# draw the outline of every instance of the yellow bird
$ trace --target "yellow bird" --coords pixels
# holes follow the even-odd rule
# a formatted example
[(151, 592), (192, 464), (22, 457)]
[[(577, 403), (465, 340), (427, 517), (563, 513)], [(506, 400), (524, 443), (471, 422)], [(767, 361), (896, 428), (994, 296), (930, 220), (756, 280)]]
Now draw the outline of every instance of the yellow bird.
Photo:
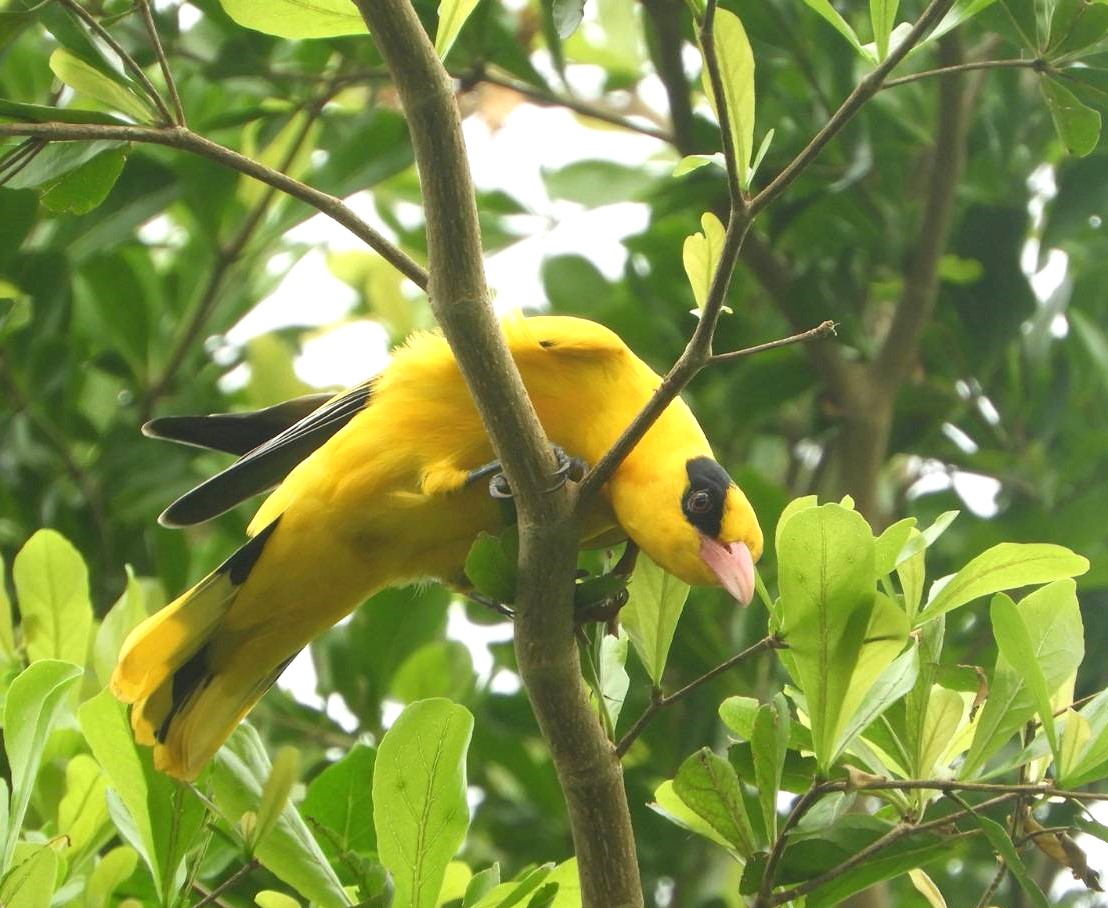
[[(123, 646), (110, 685), (117, 698), (133, 705), (131, 720), (137, 742), (153, 747), (156, 767), (178, 778), (193, 779), (301, 648), (381, 588), (432, 577), (465, 588), (464, 560), (479, 531), (499, 531), (504, 512), (478, 478), (494, 453), (447, 343), (438, 333), (423, 333), (408, 342), (379, 376), (338, 396), (313, 395), (253, 413), (156, 419), (145, 428), (147, 434), (242, 455), (235, 463), (173, 503), (160, 518), (168, 526), (200, 523), (275, 485), (248, 528), (249, 540), (209, 576), (134, 629)], [(584, 529), (585, 540), (628, 536), (655, 562), (691, 585), (721, 585), (745, 605), (753, 596), (753, 564), (762, 553), (762, 533), (746, 497), (713, 458), (708, 441), (689, 408), (679, 398), (668, 407), (607, 483)], [(549, 439), (570, 455), (595, 464), (656, 390), (661, 379), (611, 331), (588, 320), (556, 316), (511, 318), (503, 325), (508, 345)]]

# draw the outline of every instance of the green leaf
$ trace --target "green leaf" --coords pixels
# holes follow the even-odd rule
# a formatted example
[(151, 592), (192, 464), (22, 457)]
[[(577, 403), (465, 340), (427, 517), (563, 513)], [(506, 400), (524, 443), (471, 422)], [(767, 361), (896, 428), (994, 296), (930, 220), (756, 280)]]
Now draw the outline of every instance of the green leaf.
[(320, 837), (323, 850), (332, 858), (342, 852), (370, 852), (376, 849), (376, 837), (373, 824), (372, 779), (376, 755), (375, 749), (358, 743), (347, 755), (321, 772), (308, 786), (306, 797), (300, 806), (300, 812), (310, 823), (322, 825), (333, 834)]
[(1029, 873), (1016, 848), (1004, 827), (995, 821), (977, 813), (972, 813), (971, 817), (983, 831), (993, 849), (998, 853), (1033, 905), (1039, 908), (1050, 908), (1050, 904)]
[(42, 844), (34, 847), (30, 854), (8, 872), (0, 882), (0, 903), (6, 908), (48, 908), (57, 883), (59, 859), (51, 844)]
[(124, 121), (105, 113), (74, 108), (60, 108), (51, 106), (23, 103), (0, 98), (0, 118), (18, 122), (54, 122), (84, 124), (88, 123), (108, 125), (127, 125)]
[(945, 531), (959, 514), (959, 510), (952, 510), (941, 513), (928, 528), (917, 534), (911, 533), (896, 558), (896, 566), (899, 566), (931, 546)]
[(1066, 87), (1056, 79), (1047, 76), (1040, 79), (1040, 85), (1058, 135), (1063, 144), (1070, 153), (1080, 157), (1090, 154), (1096, 147), (1099, 141), (1101, 128), (1101, 113), (1086, 106)]
[(796, 673), (795, 679), (806, 697), (815, 754), (822, 770), (828, 770), (833, 760), (843, 707), (864, 641), (875, 602), (874, 575), (874, 540), (867, 522), (857, 513), (834, 503), (796, 512), (782, 529), (778, 554), (781, 626)]
[(435, 39), (435, 51), (441, 59), (445, 59), (462, 28), (477, 5), (478, 0), (441, 0), (438, 11), (439, 19)]
[(413, 908), (433, 908), (446, 867), (463, 841), (469, 822), (466, 794), (466, 755), (474, 722), (468, 710), (445, 699), (432, 699), (410, 704), (380, 741), (373, 781), (374, 822), (377, 833), (379, 859), (392, 875), (396, 885), (395, 903)]
[(263, 890), (254, 895), (254, 903), (262, 908), (301, 908), (299, 901), (292, 897), (285, 894), (272, 890)]
[(29, 660), (33, 662), (43, 658), (59, 659), (79, 665), (85, 664), (92, 621), (92, 608), (89, 598), (88, 575), (83, 559), (74, 547), (56, 531), (45, 529), (35, 533), (16, 556), (13, 567), (13, 579), (21, 613), (24, 642)]
[(92, 659), (97, 678), (102, 686), (107, 686), (116, 663), (123, 643), (130, 631), (148, 616), (143, 585), (136, 577), (131, 565), (125, 567), (127, 578), (126, 589), (105, 616), (96, 632), (93, 648)]
[(546, 908), (581, 908), (582, 902), (578, 865), (577, 858), (571, 858), (556, 866), (546, 879), (545, 885), (556, 884), (558, 888), (555, 896)]
[(877, 576), (885, 576), (891, 573), (897, 565), (898, 556), (908, 541), (917, 522), (915, 518), (908, 517), (896, 522), (887, 527), (876, 540), (875, 557), (875, 568)]
[(346, 35), (365, 34), (367, 30), (365, 23), (351, 0), (220, 0), (223, 9), (240, 26), (279, 37), (295, 39), (332, 37)]
[(66, 766), (65, 774), (66, 782), (65, 794), (58, 807), (57, 826), (59, 833), (67, 835), (69, 842), (69, 855), (81, 858), (86, 850), (95, 851), (104, 841), (109, 822), (106, 798), (107, 780), (94, 758), (84, 752), (73, 756)]
[(921, 47), (936, 40), (992, 5), (997, 0), (956, 0), (954, 5), (932, 31), (917, 47)]
[(1006, 590), (1083, 574), (1088, 570), (1089, 562), (1081, 556), (1062, 546), (1047, 544), (1000, 543), (974, 558), (959, 571), (953, 577), (921, 612), (916, 620), (919, 624), (964, 605), (978, 598)]
[(739, 779), (730, 762), (705, 747), (688, 757), (682, 764), (673, 782), (674, 791), (683, 802), (722, 836), (736, 853), (747, 859), (755, 852), (756, 846)]
[(18, 661), (20, 657), (15, 645), (12, 604), (8, 596), (6, 584), (6, 566), (2, 557), (0, 557), (0, 663), (10, 663)]
[(511, 908), (528, 905), (528, 898), (546, 882), (554, 867), (553, 863), (547, 863), (526, 872), (520, 879), (500, 884), (491, 889), (484, 897), (474, 904), (474, 908)]
[(629, 601), (620, 614), (621, 621), (649, 677), (655, 685), (660, 685), (675, 630), (691, 588), (653, 562), (646, 554), (640, 552), (628, 587)]
[[(273, 874), (303, 896), (326, 908), (339, 908), (353, 903), (294, 804), (286, 804), (279, 818), (265, 839), (258, 843), (255, 855)], [(216, 803), (227, 821), (233, 826), (245, 813), (258, 809), (265, 781), (271, 775), (271, 765), (257, 732), (247, 722), (239, 725), (217, 755), (212, 768), (211, 779)]]
[(78, 665), (50, 659), (42, 659), (21, 672), (10, 685), (4, 707), (4, 743), (11, 775), (12, 792), (7, 834), (2, 859), (2, 869), (9, 869), (49, 736), (66, 709), (70, 692), (81, 678), (82, 671)]
[(630, 679), (625, 667), (628, 653), (629, 638), (625, 629), (621, 626), (617, 636), (605, 633), (601, 636), (597, 661), (597, 675), (598, 689), (590, 690), (590, 699), (598, 709), (603, 709), (602, 719), (605, 729), (610, 732), (615, 729), (630, 683)]
[(992, 600), (990, 614), (993, 631), (1001, 656), (1012, 666), (1022, 670), (1027, 687), (1035, 701), (1036, 710), (1056, 760), (1059, 753), (1050, 692), (1035, 652), (1035, 648), (1021, 614), (1012, 599), (1004, 593), (999, 593)]
[[(724, 700), (717, 711), (721, 719), (727, 727), (739, 740), (752, 741), (758, 712), (761, 706), (756, 699), (748, 697), (733, 696)], [(805, 727), (797, 723), (788, 723), (788, 747), (795, 750), (812, 750), (811, 735)]]
[(783, 510), (777, 524), (775, 532), (775, 550), (780, 551), (782, 532), (788, 521), (795, 515), (801, 511), (816, 507), (818, 503), (818, 498), (815, 494), (796, 498), (789, 502)]
[[(1054, 582), (1026, 596), (1017, 606), (1031, 640), (1032, 651), (1045, 679), (1048, 692), (1053, 693), (1079, 666), (1084, 655), (1084, 635), (1075, 582), (1068, 579)], [(978, 719), (972, 744), (959, 773), (959, 778), (973, 778), (987, 759), (1004, 745), (1034, 714), (1037, 707), (1035, 698), (1028, 686), (1025, 664), (1014, 665), (1001, 653), (991, 680), (989, 695)]]
[(1040, 48), (1040, 30), (1036, 8), (1036, 0), (1001, 0), (1004, 6), (1027, 48), (1037, 52)]
[[(926, 575), (926, 568), (925, 564), (926, 550), (922, 545), (911, 557), (897, 564), (896, 569), (897, 576), (903, 595), (905, 610), (910, 624), (914, 624), (921, 603)], [(912, 529), (907, 545), (923, 535), (918, 530)]]
[(932, 686), (922, 724), (914, 772), (921, 778), (945, 777), (948, 760), (944, 759), (953, 740), (967, 719), (972, 700), (970, 696), (936, 685)]
[(870, 0), (870, 13), (877, 53), (878, 61), (883, 60), (887, 57), (889, 48), (889, 37), (895, 25), (895, 20), (900, 0)]
[(56, 214), (83, 215), (98, 207), (107, 197), (122, 171), (126, 155), (119, 149), (105, 152), (65, 175), (42, 195), (41, 201), (47, 209)]
[(676, 792), (673, 780), (666, 780), (654, 791), (654, 801), (648, 805), (657, 813), (679, 826), (697, 834), (729, 850), (733, 847), (729, 841), (685, 802)]
[[(743, 189), (748, 189), (750, 184), (755, 116), (755, 84), (754, 77), (755, 63), (748, 37), (739, 17), (727, 10), (721, 9), (715, 14), (714, 33), (714, 45), (724, 93), (724, 98), (733, 146), (739, 170), (739, 182)], [(719, 111), (710, 82), (707, 65), (702, 74), (707, 96), (718, 117)]]
[(418, 700), (448, 696), (457, 700), (464, 700), (472, 694), (476, 681), (471, 653), (466, 645), (456, 640), (440, 640), (426, 644), (415, 651), (401, 664), (393, 678), (390, 693), (392, 697), (401, 703), (412, 703)]
[(80, 94), (85, 95), (127, 115), (140, 123), (153, 123), (157, 118), (149, 103), (120, 81), (102, 72), (64, 48), (57, 48), (50, 56), (49, 65), (52, 72), (64, 83)]
[(705, 212), (701, 218), (702, 232), (695, 233), (685, 238), (682, 253), (683, 263), (698, 309), (703, 309), (707, 301), (710, 288), (722, 254), (725, 232), (724, 226), (712, 212)]
[(467, 886), (462, 902), (461, 908), (474, 908), (482, 898), (500, 884), (500, 869), (498, 863), (494, 863), (492, 866), (474, 875)]
[(108, 908), (112, 903), (112, 897), (117, 889), (134, 873), (138, 862), (138, 853), (128, 845), (121, 845), (112, 849), (99, 859), (89, 878), (85, 894), (84, 908)]
[(1051, 16), (1047, 46), (1047, 53), (1051, 59), (1076, 53), (1100, 41), (1108, 32), (1108, 4), (1102, 0), (1059, 0)]
[(585, 0), (553, 0), (553, 19), (558, 37), (564, 40), (570, 37), (577, 29), (582, 21), (585, 5)]
[(658, 182), (651, 169), (640, 166), (633, 167), (614, 161), (600, 159), (578, 161), (557, 169), (543, 171), (543, 179), (547, 190), (552, 198), (569, 200), (590, 208), (640, 199)]
[(783, 695), (778, 694), (772, 704), (764, 704), (759, 708), (755, 718), (751, 742), (755, 773), (755, 782), (761, 807), (768, 841), (775, 841), (777, 834), (777, 797), (780, 790), (785, 760), (788, 751), (791, 720), (789, 709)]
[(834, 8), (829, 0), (804, 0), (805, 4), (815, 11), (836, 29), (850, 44), (858, 53), (870, 62), (876, 62), (864, 48), (854, 31), (838, 11)]
[(258, 806), (252, 839), (247, 844), (252, 851), (266, 838), (288, 805), (291, 791), (299, 776), (300, 758), (299, 751), (294, 747), (287, 745), (279, 749), (263, 788)]
[[(891, 662), (871, 684), (857, 708), (851, 713), (838, 739), (836, 758), (851, 745), (854, 739), (896, 702), (908, 694), (914, 686), (918, 672), (918, 655), (916, 647), (912, 646)], [(849, 716), (845, 707), (842, 715)], [(903, 645), (898, 641), (897, 646)]]
[(725, 167), (725, 161), (720, 153), (714, 154), (695, 154), (682, 157), (673, 170), (672, 176), (676, 178), (698, 170), (706, 166), (714, 164), (721, 167)]
[(506, 554), (502, 541), (497, 537), (481, 531), (470, 549), (465, 562), (465, 574), (477, 591), (500, 603), (513, 603), (516, 595), (517, 570), (515, 561)]

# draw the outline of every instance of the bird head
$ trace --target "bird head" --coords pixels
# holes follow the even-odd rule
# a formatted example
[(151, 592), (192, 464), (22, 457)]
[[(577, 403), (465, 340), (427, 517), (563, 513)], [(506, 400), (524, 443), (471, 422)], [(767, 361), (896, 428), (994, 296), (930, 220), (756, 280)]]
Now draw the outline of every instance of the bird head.
[(762, 554), (763, 538), (756, 516), (746, 497), (723, 468), (709, 456), (695, 456), (659, 469), (660, 464), (653, 464), (648, 476), (638, 469), (637, 474), (614, 478), (611, 501), (622, 526), (645, 553), (664, 569), (691, 585), (722, 586), (740, 603), (747, 606), (754, 596), (754, 564)]

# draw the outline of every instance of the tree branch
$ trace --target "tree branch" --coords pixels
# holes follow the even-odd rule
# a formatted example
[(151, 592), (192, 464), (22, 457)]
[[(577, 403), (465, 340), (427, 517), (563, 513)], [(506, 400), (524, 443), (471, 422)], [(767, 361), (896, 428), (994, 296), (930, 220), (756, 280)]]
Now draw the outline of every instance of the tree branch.
[(641, 908), (643, 901), (635, 845), (621, 769), (585, 690), (573, 630), (572, 592), (578, 537), (568, 488), (546, 493), (555, 461), (491, 309), (484, 276), (477, 214), (453, 87), (408, 0), (357, 0), (358, 6), (395, 81), (408, 122), (424, 197), (430, 267), (430, 300), (516, 496), (520, 542), (518, 596), (514, 640), (520, 673), (550, 752), (568, 808), (585, 908)]
[[(215, 261), (211, 266), (199, 301), (173, 346), (164, 367), (155, 379), (150, 382), (140, 409), (140, 421), (145, 422), (149, 419), (157, 402), (164, 393), (197, 339), (218, 303), (225, 278), (240, 257), (279, 191), (270, 185), (247, 214), (238, 230), (228, 243), (217, 247)], [(283, 173), (289, 168), (301, 149), (329, 96), (329, 92), (312, 106), (279, 165), (278, 170)], [(142, 0), (145, 9), (148, 0)]]
[(310, 205), (345, 227), (424, 291), (429, 285), (425, 270), (359, 217), (338, 198), (325, 193), (183, 127), (168, 127), (162, 128), (126, 125), (76, 124), (58, 122), (37, 123), (0, 123), (0, 137), (26, 136), (53, 141), (79, 141), (110, 140), (160, 145), (174, 148), (204, 157), (252, 177)]
[(215, 888), (209, 891), (194, 907), (195, 908), (219, 903), (219, 897), (260, 866), (258, 858), (253, 858)]
[(830, 119), (808, 144), (750, 203), (751, 213), (756, 215), (775, 199), (804, 172), (826, 146), (867, 102), (880, 90), (885, 79), (913, 48), (922, 40), (950, 9), (955, 0), (932, 0), (901, 43), (871, 72), (863, 78)]
[(659, 711), (683, 699), (703, 685), (764, 650), (783, 647), (784, 643), (777, 637), (767, 636), (713, 668), (670, 695), (662, 695), (661, 691), (656, 689), (649, 704), (631, 727), (619, 741), (615, 748), (616, 757), (623, 757)]
[(463, 85), (484, 83), (513, 91), (542, 106), (560, 106), (579, 114), (671, 144), (675, 141), (673, 136), (663, 130), (638, 123), (630, 119), (596, 105), (573, 98), (552, 93), (516, 80), (490, 73), (483, 66), (471, 72), (458, 76)]
[(980, 70), (1007, 68), (1029, 68), (1039, 72), (1045, 71), (1049, 66), (1043, 59), (1014, 59), (974, 61), (949, 65), (904, 76), (886, 81), (880, 89), (884, 90), (927, 79)]
[(836, 323), (830, 320), (825, 320), (817, 326), (806, 331), (776, 340), (744, 348), (739, 350), (710, 355), (708, 359), (708, 365), (729, 362), (749, 356), (798, 343), (803, 343), (813, 340), (826, 337), (835, 333)]
[[(962, 172), (969, 113), (964, 103), (964, 79), (959, 71), (940, 83), (935, 146), (931, 158), (930, 175), (924, 214), (904, 283), (904, 289), (885, 339), (874, 363), (877, 382), (894, 394), (907, 376), (915, 363), (922, 334), (932, 315), (939, 289), (939, 262), (946, 247), (952, 223), (957, 186)], [(956, 36), (948, 35), (940, 43), (940, 54), (944, 61), (955, 67), (960, 57), (960, 46)]]
[(93, 15), (83, 8), (77, 0), (60, 0), (61, 4), (84, 22), (95, 35), (106, 43), (118, 56), (139, 82), (165, 124), (172, 124), (174, 118), (166, 104), (141, 67), (100, 23)]
[(176, 83), (158, 33), (149, 0), (137, 0), (142, 13), (144, 23), (149, 36), (173, 105), (176, 125), (187, 126), (186, 119)]

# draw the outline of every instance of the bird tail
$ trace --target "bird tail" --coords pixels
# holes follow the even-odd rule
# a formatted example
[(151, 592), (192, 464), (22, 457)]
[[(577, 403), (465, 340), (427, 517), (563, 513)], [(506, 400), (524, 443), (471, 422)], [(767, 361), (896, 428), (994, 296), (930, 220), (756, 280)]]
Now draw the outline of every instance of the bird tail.
[(139, 624), (125, 640), (109, 686), (120, 701), (132, 704), (131, 722), (137, 743), (154, 747), (155, 767), (178, 778), (192, 780), (288, 663), (270, 668), (249, 658), (221, 659), (215, 648), (224, 653), (232, 641), (222, 639), (221, 625), (278, 521), (272, 523), (238, 550), (219, 568), (168, 606)]

